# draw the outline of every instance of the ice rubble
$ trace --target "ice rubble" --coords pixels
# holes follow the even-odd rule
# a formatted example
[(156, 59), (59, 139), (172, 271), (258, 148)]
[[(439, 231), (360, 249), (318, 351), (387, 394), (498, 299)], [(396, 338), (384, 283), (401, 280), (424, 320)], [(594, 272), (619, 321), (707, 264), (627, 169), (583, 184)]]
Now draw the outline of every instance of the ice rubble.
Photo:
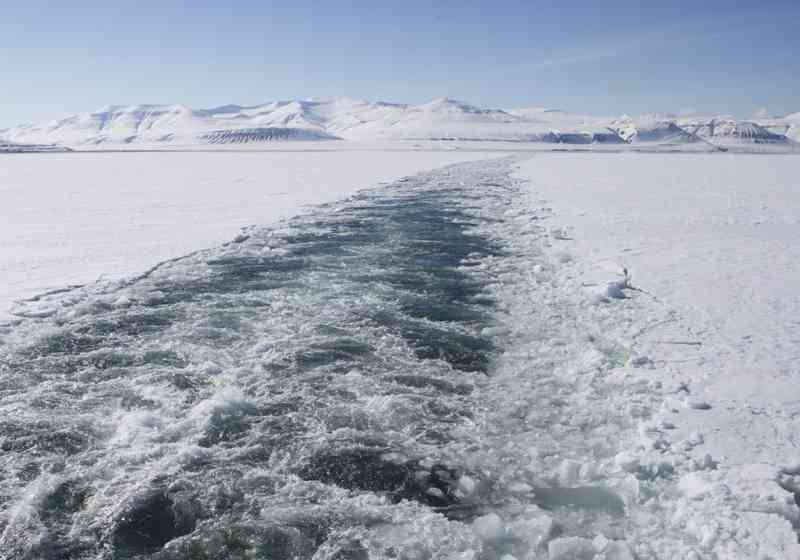
[[(606, 176), (608, 161), (597, 161), (598, 167), (569, 173), (571, 157), (554, 155), (524, 164), (524, 176), (533, 182), (519, 208), (540, 208), (536, 222), (549, 224), (550, 232), (570, 227), (570, 239), (551, 234), (544, 244), (561, 282), (547, 285), (550, 292), (566, 290), (570, 301), (584, 301), (610, 314), (610, 324), (589, 319), (630, 353), (614, 367), (596, 369), (591, 375), (604, 383), (613, 399), (605, 406), (630, 416), (632, 431), (612, 458), (615, 467), (635, 479), (633, 499), (626, 499), (626, 514), (637, 529), (628, 533), (630, 548), (640, 558), (798, 558), (799, 494), (793, 427), (797, 425), (790, 389), (792, 366), (783, 355), (761, 353), (755, 337), (741, 337), (741, 348), (733, 355), (730, 348), (736, 332), (775, 322), (787, 323), (792, 304), (780, 315), (767, 303), (785, 288), (785, 278), (796, 274), (791, 256), (777, 257), (769, 251), (786, 245), (772, 240), (790, 238), (795, 231), (778, 226), (784, 219), (778, 215), (756, 222), (777, 224), (759, 236), (749, 237), (751, 246), (740, 241), (750, 229), (754, 207), (745, 200), (770, 200), (775, 192), (789, 213), (796, 200), (784, 194), (791, 189), (791, 161), (740, 160), (731, 172), (719, 173), (727, 162), (688, 161), (667, 176), (662, 167), (677, 165), (675, 161), (619, 161), (613, 179)], [(627, 279), (601, 282), (622, 272), (620, 263), (615, 270), (604, 265), (611, 262), (633, 263), (664, 278), (648, 277), (657, 295), (627, 290)], [(751, 286), (765, 297), (743, 311), (729, 308)], [(733, 199), (709, 197), (718, 182), (725, 182), (729, 198), (738, 192), (735, 222), (726, 203)], [(771, 329), (763, 343), (790, 348), (789, 331)], [(768, 185), (748, 183), (747, 178), (780, 167)], [(714, 172), (714, 181), (698, 186), (689, 177), (699, 170)], [(727, 325), (715, 319), (713, 328), (701, 320), (718, 312), (730, 317)], [(712, 258), (708, 267), (699, 266), (714, 253), (725, 259), (725, 267)], [(564, 464), (560, 476), (570, 479), (577, 468)], [(773, 386), (784, 395), (771, 408)], [(688, 237), (678, 224), (683, 222), (697, 234)], [(723, 230), (716, 223), (716, 215), (728, 216)], [(644, 196), (643, 184), (661, 191)], [(684, 244), (694, 247), (690, 260), (683, 251)], [(674, 207), (665, 213), (663, 200), (668, 198)], [(683, 209), (684, 197), (694, 210)], [(746, 232), (740, 237), (732, 224)], [(694, 219), (702, 213), (702, 227)], [(715, 286), (709, 291), (696, 286)]]

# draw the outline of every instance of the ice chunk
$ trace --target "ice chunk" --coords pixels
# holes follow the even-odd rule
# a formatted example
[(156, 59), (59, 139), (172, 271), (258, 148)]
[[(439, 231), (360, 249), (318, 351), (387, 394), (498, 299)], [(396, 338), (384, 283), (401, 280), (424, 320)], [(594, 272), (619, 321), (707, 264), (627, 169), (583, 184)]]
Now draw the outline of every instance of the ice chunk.
[(591, 560), (595, 558), (596, 551), (592, 541), (588, 539), (579, 537), (566, 537), (552, 540), (548, 545), (548, 551), (550, 560)]
[(782, 471), (787, 474), (794, 475), (800, 475), (800, 460), (790, 463), (783, 467)]
[(594, 480), (601, 478), (602, 474), (596, 464), (589, 462), (582, 464), (580, 471), (580, 475), (581, 479), (589, 481)]
[(689, 435), (688, 442), (695, 446), (700, 445), (704, 443), (704, 438), (703, 434), (697, 431), (694, 431)]
[(759, 535), (762, 551), (766, 553), (764, 557), (800, 558), (800, 546), (797, 542), (797, 537), (790, 522), (780, 516), (757, 512), (742, 512), (743, 523), (751, 532)]
[(525, 543), (528, 548), (532, 550), (542, 546), (547, 542), (551, 535), (553, 528), (553, 519), (542, 510), (534, 506), (531, 506), (526, 508), (524, 513), (508, 526), (508, 531), (515, 540)]
[(718, 485), (701, 472), (692, 472), (682, 476), (678, 484), (679, 490), (688, 498), (692, 500), (697, 500), (702, 499), (713, 492)]
[(615, 456), (614, 461), (619, 468), (626, 472), (633, 473), (639, 470), (640, 464), (640, 458), (629, 452), (621, 452)]
[(501, 518), (495, 513), (489, 513), (474, 520), (472, 524), (473, 532), (485, 542), (492, 542), (500, 540), (505, 537), (506, 531)]
[(582, 463), (572, 460), (566, 459), (561, 464), (559, 468), (558, 475), (561, 484), (568, 486), (576, 484), (579, 480)]
[(606, 560), (633, 560), (634, 558), (629, 546), (623, 541), (615, 541), (607, 538), (601, 534), (594, 538), (592, 543), (600, 557)]
[(693, 460), (698, 470), (712, 470), (717, 468), (718, 462), (714, 460), (710, 454), (705, 453), (702, 458)]
[(269, 352), (274, 348), (274, 344), (269, 341), (262, 341), (254, 346), (253, 351), (256, 353), (261, 354)]
[(626, 364), (635, 368), (640, 368), (653, 369), (655, 366), (652, 360), (647, 356), (631, 356)]
[(468, 496), (474, 492), (477, 486), (477, 482), (471, 477), (467, 475), (462, 475), (458, 480), (458, 489), (463, 496)]
[(132, 302), (130, 298), (124, 295), (122, 295), (115, 300), (111, 305), (115, 308), (125, 308), (131, 306)]
[(210, 361), (205, 361), (201, 366), (201, 371), (208, 375), (216, 375), (221, 374), (223, 370), (219, 365), (215, 363)]
[(486, 327), (482, 329), (481, 334), (483, 337), (501, 336), (509, 334), (511, 332), (509, 328), (504, 326), (495, 326), (491, 327)]
[(698, 410), (706, 410), (711, 409), (711, 405), (704, 400), (698, 397), (689, 397), (687, 396), (684, 400), (684, 404), (686, 408)]
[(609, 282), (605, 288), (604, 295), (609, 298), (616, 299), (626, 299), (627, 297), (624, 292), (624, 289), (627, 288), (627, 280), (617, 280), (619, 281)]

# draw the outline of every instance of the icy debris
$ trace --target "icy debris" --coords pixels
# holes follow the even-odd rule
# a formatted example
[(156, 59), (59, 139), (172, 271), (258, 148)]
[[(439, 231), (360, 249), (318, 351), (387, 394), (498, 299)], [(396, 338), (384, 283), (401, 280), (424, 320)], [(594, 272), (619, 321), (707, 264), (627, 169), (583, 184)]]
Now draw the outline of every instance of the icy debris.
[(624, 451), (617, 454), (614, 458), (615, 464), (622, 470), (629, 473), (634, 473), (638, 471), (641, 465), (639, 457), (629, 452)]
[[(790, 492), (796, 495), (800, 495), (800, 476), (796, 475), (789, 475), (783, 472), (782, 471), (777, 480), (781, 487)], [(800, 499), (800, 496), (796, 496), (796, 500)], [(800, 506), (800, 503), (797, 504)]]
[(210, 361), (205, 361), (200, 367), (200, 371), (208, 375), (217, 375), (222, 373), (223, 369), (219, 365), (215, 363)]
[(438, 488), (432, 487), (427, 489), (425, 493), (435, 498), (443, 499), (445, 496), (443, 492)]
[(153, 290), (146, 294), (142, 300), (142, 303), (146, 306), (154, 306), (159, 304), (163, 302), (166, 297), (165, 293), (159, 290)]
[(610, 540), (601, 534), (593, 539), (592, 543), (597, 553), (594, 560), (634, 560), (634, 557), (627, 543), (623, 541)]
[(713, 470), (717, 468), (718, 462), (714, 460), (710, 454), (706, 453), (701, 458), (692, 460), (692, 464), (696, 470)]
[(630, 367), (639, 368), (654, 369), (655, 366), (652, 360), (647, 356), (631, 356), (626, 364)]
[(681, 409), (685, 408), (685, 402), (676, 398), (671, 396), (666, 396), (661, 405), (662, 412), (679, 413)]
[(603, 474), (596, 464), (591, 462), (586, 462), (581, 465), (580, 473), (580, 477), (582, 480), (591, 481), (596, 480), (602, 478)]
[(793, 559), (800, 558), (800, 545), (797, 541), (797, 536), (790, 522), (778, 516), (759, 512), (746, 512), (741, 514), (746, 526), (752, 528), (751, 532), (758, 535), (759, 544), (764, 557)]
[(258, 343), (253, 347), (253, 352), (259, 354), (270, 352), (274, 348), (274, 344), (269, 341), (262, 341)]
[(710, 404), (706, 401), (698, 397), (691, 396), (687, 396), (684, 400), (684, 405), (686, 408), (698, 410), (708, 410), (712, 408)]
[(481, 336), (488, 337), (502, 336), (510, 333), (511, 331), (508, 327), (502, 326), (495, 326), (493, 327), (487, 327), (483, 328), (481, 332)]
[(508, 532), (513, 539), (525, 544), (528, 550), (533, 550), (542, 546), (548, 541), (552, 533), (554, 527), (554, 523), (551, 517), (535, 506), (528, 506), (523, 513), (508, 526)]
[(696, 471), (685, 474), (681, 477), (678, 483), (678, 487), (682, 494), (691, 500), (700, 500), (714, 493), (728, 493), (727, 488), (712, 478), (703, 471)]
[(467, 475), (463, 475), (458, 479), (457, 486), (460, 493), (465, 497), (471, 495), (476, 489), (477, 485), (477, 481), (473, 478)]
[(788, 464), (781, 469), (783, 473), (791, 475), (800, 475), (800, 459), (798, 461)]
[(117, 308), (126, 308), (132, 305), (131, 299), (125, 295), (122, 295), (115, 300), (112, 304), (112, 307)]
[(791, 485), (786, 484), (787, 480), (776, 466), (763, 463), (757, 463), (732, 468), (724, 480), (745, 510), (776, 514), (796, 524), (800, 524), (800, 512), (797, 508), (797, 495)]
[(695, 446), (700, 445), (704, 443), (704, 438), (703, 434), (698, 431), (695, 431), (690, 434), (688, 438), (688, 442)]
[(571, 486), (577, 484), (580, 479), (580, 472), (583, 465), (581, 462), (573, 460), (565, 459), (561, 464), (558, 471), (558, 478), (561, 484), (565, 486)]
[(648, 418), (651, 414), (651, 410), (649, 406), (639, 403), (633, 402), (627, 404), (626, 409), (628, 415), (632, 418)]
[(626, 507), (630, 507), (638, 502), (641, 492), (641, 485), (637, 477), (632, 474), (627, 474), (624, 478), (613, 483), (613, 490)]
[(674, 473), (675, 467), (672, 460), (665, 458), (662, 452), (658, 452), (652, 453), (643, 458), (639, 467), (634, 473), (639, 479), (646, 480), (654, 480), (658, 478), (665, 478), (669, 477)]
[(27, 305), (23, 307), (20, 303), (12, 308), (12, 313), (18, 317), (29, 318), (46, 318), (54, 315), (58, 312), (58, 308), (42, 306), (37, 307), (32, 304)]
[(568, 228), (560, 228), (556, 227), (550, 229), (550, 235), (553, 239), (560, 240), (569, 240), (573, 239), (569, 236)]
[(611, 541), (602, 534), (598, 534), (592, 541), (593, 545), (597, 551), (601, 551), (605, 549)]
[(624, 291), (628, 286), (628, 282), (626, 278), (622, 280), (614, 281), (607, 284), (603, 293), (606, 297), (614, 299), (623, 299), (627, 298), (627, 297)]
[(474, 533), (485, 542), (495, 542), (506, 538), (506, 531), (502, 519), (495, 513), (490, 513), (473, 520), (472, 527)]
[(512, 483), (507, 487), (508, 491), (515, 494), (526, 495), (532, 493), (534, 489), (530, 484), (523, 482), (519, 481)]
[(554, 539), (548, 543), (548, 552), (550, 560), (593, 560), (597, 554), (592, 540), (579, 537), (566, 537)]
[(616, 541), (610, 544), (599, 558), (604, 558), (607, 560), (634, 560), (634, 556), (627, 543)]

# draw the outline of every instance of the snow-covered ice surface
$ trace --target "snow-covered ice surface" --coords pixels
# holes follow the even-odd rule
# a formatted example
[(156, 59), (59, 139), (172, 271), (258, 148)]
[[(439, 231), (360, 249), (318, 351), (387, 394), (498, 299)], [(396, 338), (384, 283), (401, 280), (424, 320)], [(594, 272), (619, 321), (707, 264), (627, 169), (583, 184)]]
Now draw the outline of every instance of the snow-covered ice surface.
[[(796, 558), (800, 462), (795, 445), (797, 401), (792, 402), (792, 298), (776, 276), (790, 274), (795, 219), (792, 157), (551, 153), (462, 163), (401, 179), (310, 210), (273, 227), (250, 227), (233, 242), (164, 263), (133, 279), (98, 283), (28, 304), (29, 314), (0, 333), (0, 558), (156, 558), (471, 559)], [(750, 320), (766, 331), (751, 343), (730, 335), (740, 326), (721, 309), (744, 316), (736, 291), (754, 298)], [(780, 270), (731, 274), (740, 263), (767, 259)], [(763, 309), (772, 287), (784, 295), (770, 314)]]
[(141, 272), (156, 262), (231, 240), (242, 226), (270, 223), (297, 213), (303, 205), (334, 200), (374, 184), (454, 162), (486, 157), (486, 153), (362, 151), (307, 151), (300, 149), (293, 151), (246, 152), (42, 154), (4, 156), (0, 169), (0, 319), (6, 316), (13, 301), (72, 285)]
[[(638, 499), (653, 530), (646, 540), (666, 558), (684, 557), (685, 549), (669, 549), (669, 541), (695, 542), (698, 558), (800, 558), (796, 537), (800, 500), (800, 320), (800, 298), (796, 288), (800, 273), (800, 160), (793, 156), (609, 154), (603, 155), (540, 154), (521, 165), (521, 175), (531, 182), (523, 207), (537, 208), (549, 230), (548, 251), (559, 263), (560, 282), (583, 289), (576, 299), (608, 301), (600, 304), (615, 320), (632, 357), (604, 380), (609, 390), (621, 392), (620, 412), (628, 412), (640, 433), (617, 463), (640, 478)], [(642, 482), (643, 478), (661, 479), (662, 464), (669, 474), (663, 482)], [(623, 289), (627, 283), (648, 293)], [(627, 299), (613, 299), (620, 291)], [(621, 277), (625, 267), (632, 277)], [(649, 404), (640, 409), (642, 397)]]

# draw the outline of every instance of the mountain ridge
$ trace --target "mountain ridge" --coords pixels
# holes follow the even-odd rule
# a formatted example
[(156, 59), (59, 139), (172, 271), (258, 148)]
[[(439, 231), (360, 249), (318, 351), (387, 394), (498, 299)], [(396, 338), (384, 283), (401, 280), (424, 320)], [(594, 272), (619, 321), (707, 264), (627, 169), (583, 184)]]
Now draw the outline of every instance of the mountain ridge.
[(194, 109), (182, 104), (107, 105), (93, 112), (76, 114), (42, 123), (16, 126), (0, 131), (0, 141), (6, 145), (58, 145), (74, 148), (133, 144), (150, 145), (190, 145), (220, 143), (250, 143), (313, 140), (472, 140), (566, 144), (620, 143), (625, 144), (708, 145), (794, 144), (800, 140), (800, 113), (779, 117), (754, 118), (740, 121), (728, 116), (716, 117), (653, 115), (614, 118), (589, 116), (540, 107), (505, 109), (484, 107), (447, 97), (416, 105), (339, 97), (276, 101), (250, 106), (230, 104), (204, 109)]

